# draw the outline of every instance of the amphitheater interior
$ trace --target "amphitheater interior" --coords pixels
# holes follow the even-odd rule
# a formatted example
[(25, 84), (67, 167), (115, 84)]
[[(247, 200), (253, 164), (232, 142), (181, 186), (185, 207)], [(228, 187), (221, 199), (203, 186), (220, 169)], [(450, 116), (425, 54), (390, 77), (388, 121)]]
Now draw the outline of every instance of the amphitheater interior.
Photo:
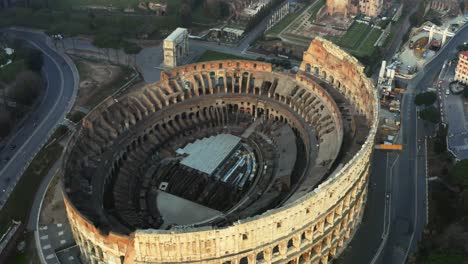
[(353, 58), (325, 40), (315, 39), (305, 54), (300, 71), (294, 74), (275, 70), (268, 63), (252, 61), (215, 61), (188, 65), (163, 72), (160, 81), (107, 99), (87, 116), (68, 144), (64, 159), (62, 183), (68, 217), (81, 254), (82, 262), (90, 263), (327, 263), (337, 256), (351, 238), (361, 219), (366, 198), (368, 173), (377, 113), (377, 103), (372, 84), (364, 75), (362, 66)]

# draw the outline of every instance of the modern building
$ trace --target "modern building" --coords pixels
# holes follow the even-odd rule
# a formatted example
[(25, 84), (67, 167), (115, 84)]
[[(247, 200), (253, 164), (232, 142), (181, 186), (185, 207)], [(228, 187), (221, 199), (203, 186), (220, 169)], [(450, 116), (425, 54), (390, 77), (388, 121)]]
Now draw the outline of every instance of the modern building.
[(158, 263), (242, 264), (261, 263), (329, 263), (345, 249), (361, 222), (366, 201), (371, 159), (378, 120), (378, 101), (372, 81), (366, 77), (363, 65), (336, 45), (319, 37), (313, 40), (296, 75), (274, 70), (271, 64), (257, 61), (231, 60), (206, 62), (182, 66), (162, 72), (160, 81), (107, 99), (85, 117), (66, 148), (61, 170), (63, 193), (67, 214), (83, 263), (129, 264)]
[(458, 63), (456, 68), (455, 79), (456, 80), (462, 83), (467, 84), (468, 84), (468, 51), (464, 51), (459, 54), (459, 58)]

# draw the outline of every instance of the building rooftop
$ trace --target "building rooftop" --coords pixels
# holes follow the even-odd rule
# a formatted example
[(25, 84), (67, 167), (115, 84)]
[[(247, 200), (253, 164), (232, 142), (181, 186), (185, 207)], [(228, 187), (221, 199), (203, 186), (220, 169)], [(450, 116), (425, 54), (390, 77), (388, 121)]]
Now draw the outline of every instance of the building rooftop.
[(183, 159), (180, 163), (186, 166), (211, 175), (214, 171), (226, 158), (240, 142), (241, 138), (230, 134), (220, 134), (218, 135), (202, 139), (186, 145), (183, 149), (177, 149), (177, 154), (183, 155), (187, 154), (188, 156)]
[(462, 55), (465, 57), (468, 57), (468, 51), (462, 51), (461, 54)]

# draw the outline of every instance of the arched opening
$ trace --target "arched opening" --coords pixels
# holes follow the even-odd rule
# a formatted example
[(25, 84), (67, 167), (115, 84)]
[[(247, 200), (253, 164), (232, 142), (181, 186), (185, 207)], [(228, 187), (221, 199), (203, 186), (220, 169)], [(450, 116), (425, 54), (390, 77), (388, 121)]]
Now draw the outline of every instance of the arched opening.
[(319, 76), (320, 72), (320, 69), (317, 67), (315, 67), (314, 70), (314, 74), (317, 76)]

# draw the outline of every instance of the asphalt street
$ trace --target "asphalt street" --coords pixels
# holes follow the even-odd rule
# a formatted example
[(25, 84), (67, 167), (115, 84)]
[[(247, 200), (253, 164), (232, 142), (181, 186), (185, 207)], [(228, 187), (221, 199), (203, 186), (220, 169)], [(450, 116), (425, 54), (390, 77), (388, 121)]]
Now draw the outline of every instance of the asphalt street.
[(417, 244), (421, 239), (424, 228), (427, 223), (427, 205), (426, 150), (424, 124), (417, 116), (417, 109), (414, 103), (415, 94), (432, 86), (432, 82), (437, 76), (443, 65), (445, 60), (455, 55), (457, 46), (468, 40), (468, 27), (464, 26), (438, 53), (431, 61), (427, 63), (423, 71), (410, 81), (402, 102), (401, 112), (402, 124), (401, 130), (404, 148), (396, 165), (398, 171), (394, 178), (391, 198), (392, 208), (389, 236), (381, 255), (380, 263), (404, 263), (408, 257), (416, 248)]
[(454, 79), (456, 63), (446, 63), (446, 69), (440, 75), (440, 88), (437, 89), (440, 102), (442, 121), (443, 123), (448, 124), (448, 142), (450, 150), (455, 157), (459, 160), (468, 159), (468, 106), (464, 102), (463, 95), (456, 95), (451, 92), (448, 95), (450, 81)]
[(1, 164), (0, 165), (0, 209), (8, 197), (27, 166), (41, 148), (46, 142), (56, 126), (62, 121), (66, 113), (70, 110), (77, 92), (77, 80), (78, 76), (74, 65), (66, 56), (56, 51), (48, 45), (49, 41), (45, 34), (31, 31), (17, 29), (17, 30), (8, 29), (1, 31), (9, 34), (13, 37), (26, 40), (33, 46), (43, 52), (44, 58), (43, 72), (47, 83), (47, 88), (43, 97), (42, 101), (38, 107), (24, 122), (22, 126), (10, 140), (4, 149), (0, 153)]
[(379, 249), (379, 245), (383, 239), (382, 235), (388, 228), (386, 219), (389, 206), (389, 201), (386, 197), (387, 189), (390, 189), (391, 181), (392, 166), (395, 161), (395, 153), (380, 150), (376, 150), (373, 154), (371, 175), (369, 181), (369, 188), (365, 211), (362, 222), (353, 239), (349, 245), (340, 256), (336, 263), (341, 264), (371, 263), (373, 258), (377, 253)]

